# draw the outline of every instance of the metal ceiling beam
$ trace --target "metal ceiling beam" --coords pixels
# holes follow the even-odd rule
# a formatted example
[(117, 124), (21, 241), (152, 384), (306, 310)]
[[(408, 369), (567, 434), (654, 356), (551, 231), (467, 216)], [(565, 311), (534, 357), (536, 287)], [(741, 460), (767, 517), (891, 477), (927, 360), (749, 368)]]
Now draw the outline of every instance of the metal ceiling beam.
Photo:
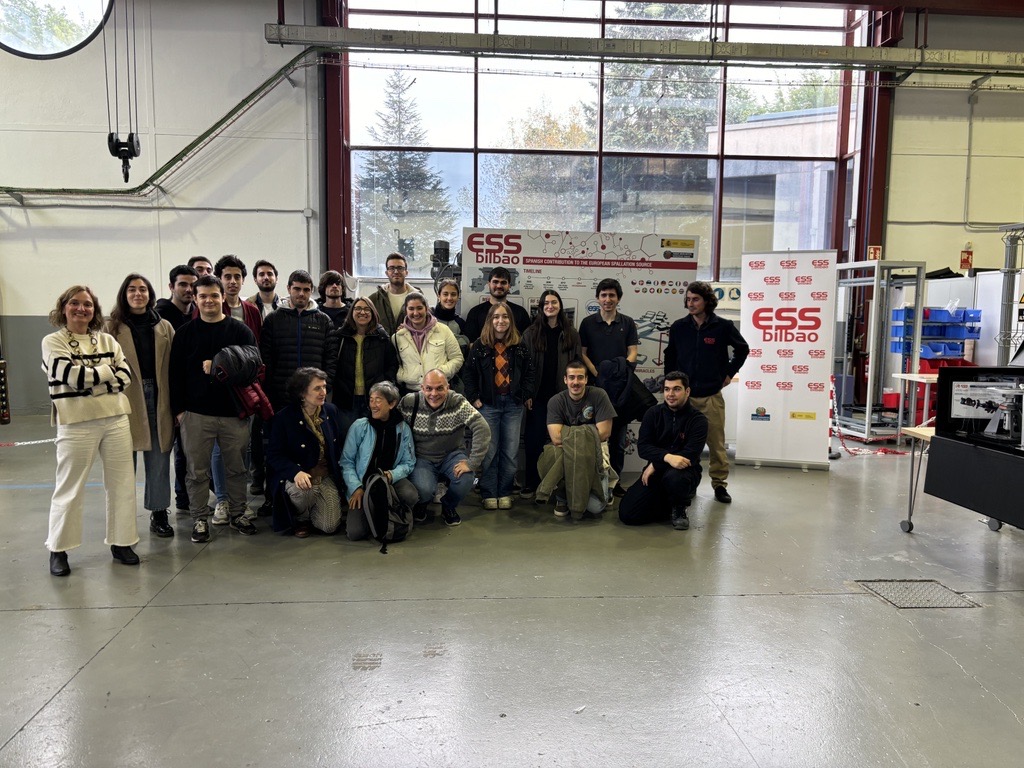
[(265, 36), (268, 43), (306, 46), (347, 51), (394, 51), (471, 56), (589, 61), (634, 61), (700, 64), (811, 66), (822, 68), (860, 69), (894, 72), (912, 71), (951, 74), (985, 74), (1024, 75), (1024, 52), (944, 49), (920, 49), (707, 41), (591, 38), (363, 29), (292, 25), (265, 24)]

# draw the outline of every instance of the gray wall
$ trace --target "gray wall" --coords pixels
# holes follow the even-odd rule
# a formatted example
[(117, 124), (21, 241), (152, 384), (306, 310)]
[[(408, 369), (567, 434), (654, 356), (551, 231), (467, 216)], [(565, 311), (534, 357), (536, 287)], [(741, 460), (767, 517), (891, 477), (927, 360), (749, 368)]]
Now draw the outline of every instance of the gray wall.
[(41, 338), (54, 330), (45, 317), (31, 316), (0, 316), (0, 331), (3, 343), (3, 351), (7, 364), (12, 415), (34, 415), (49, 413), (49, 401), (45, 376), (41, 368)]

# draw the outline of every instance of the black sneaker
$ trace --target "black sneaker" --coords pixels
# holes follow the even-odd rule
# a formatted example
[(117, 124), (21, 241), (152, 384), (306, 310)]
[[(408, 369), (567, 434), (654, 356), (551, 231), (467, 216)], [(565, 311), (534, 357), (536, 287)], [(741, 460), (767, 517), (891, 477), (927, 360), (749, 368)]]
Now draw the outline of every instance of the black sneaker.
[(446, 506), (442, 506), (442, 516), (444, 521), (447, 526), (452, 527), (459, 525), (462, 521), (461, 517), (454, 507), (450, 508)]
[(274, 507), (273, 501), (271, 499), (267, 499), (257, 510), (257, 516), (262, 517), (268, 517), (273, 515)]
[(613, 496), (620, 498), (625, 497), (627, 489), (622, 486), (621, 483), (617, 483), (612, 492)]
[(254, 496), (264, 496), (264, 482), (254, 480), (249, 487), (249, 493)]
[(416, 504), (413, 509), (413, 519), (415, 524), (422, 524), (427, 522), (429, 517), (428, 507), (424, 504)]
[(167, 510), (160, 510), (151, 512), (149, 530), (158, 537), (165, 538), (169, 538), (174, 536), (174, 529), (168, 524), (168, 514)]
[(125, 546), (111, 545), (110, 549), (113, 559), (125, 565), (139, 565), (140, 559), (130, 546)]
[(244, 535), (253, 535), (257, 533), (257, 529), (254, 523), (249, 519), (243, 515), (238, 515), (231, 518), (229, 525), (231, 528)]
[(199, 519), (194, 522), (191, 537), (192, 542), (199, 543), (204, 543), (210, 540), (209, 522), (205, 519)]
[(714, 494), (717, 501), (727, 504), (732, 502), (732, 498), (725, 486), (718, 486), (714, 488)]
[(534, 499), (535, 495), (535, 489), (530, 487), (525, 487), (521, 489), (519, 496), (523, 499), (526, 500)]
[(685, 508), (677, 507), (672, 510), (671, 520), (673, 528), (677, 530), (688, 530), (689, 526), (689, 520)]

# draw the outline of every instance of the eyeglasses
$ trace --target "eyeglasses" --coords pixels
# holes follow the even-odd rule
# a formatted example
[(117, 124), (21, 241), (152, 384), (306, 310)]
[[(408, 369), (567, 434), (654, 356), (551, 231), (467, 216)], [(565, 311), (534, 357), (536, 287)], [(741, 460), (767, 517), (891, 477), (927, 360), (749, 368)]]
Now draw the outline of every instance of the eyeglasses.
[(359, 307), (352, 310), (353, 314), (372, 314), (370, 309), (363, 307)]
[(396, 267), (387, 267), (385, 272), (392, 273), (400, 273), (408, 271), (406, 267)]

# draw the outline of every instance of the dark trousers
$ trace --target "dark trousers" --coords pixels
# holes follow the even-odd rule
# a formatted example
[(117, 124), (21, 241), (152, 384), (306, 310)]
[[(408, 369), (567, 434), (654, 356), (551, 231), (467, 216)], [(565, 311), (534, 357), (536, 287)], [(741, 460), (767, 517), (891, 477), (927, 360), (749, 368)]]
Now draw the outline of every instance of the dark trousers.
[(639, 480), (631, 485), (619, 505), (619, 517), (621, 522), (627, 525), (640, 525), (668, 519), (673, 506), (683, 506), (695, 491), (701, 480), (701, 471), (699, 467), (690, 467), (680, 471), (667, 466), (663, 471), (657, 472), (651, 477), (648, 486)]
[(187, 463), (182, 444), (179, 427), (175, 425), (174, 432), (173, 460), (175, 478), (174, 483), (175, 505), (178, 509), (185, 510), (189, 509), (189, 498), (185, 483), (187, 468)]
[(250, 460), (251, 484), (259, 486), (264, 486), (266, 474), (265, 459), (265, 449), (263, 437), (262, 418), (258, 415), (253, 415), (250, 434)]
[(545, 444), (550, 441), (547, 426), (547, 402), (540, 402), (534, 398), (533, 410), (525, 410), (524, 414), (525, 462), (526, 462), (524, 488), (536, 489), (540, 482), (540, 478), (537, 465)]
[(620, 417), (616, 417), (612, 422), (612, 430), (608, 444), (609, 450), (609, 461), (611, 468), (615, 471), (617, 475), (621, 476), (624, 465), (626, 436), (629, 423)]

